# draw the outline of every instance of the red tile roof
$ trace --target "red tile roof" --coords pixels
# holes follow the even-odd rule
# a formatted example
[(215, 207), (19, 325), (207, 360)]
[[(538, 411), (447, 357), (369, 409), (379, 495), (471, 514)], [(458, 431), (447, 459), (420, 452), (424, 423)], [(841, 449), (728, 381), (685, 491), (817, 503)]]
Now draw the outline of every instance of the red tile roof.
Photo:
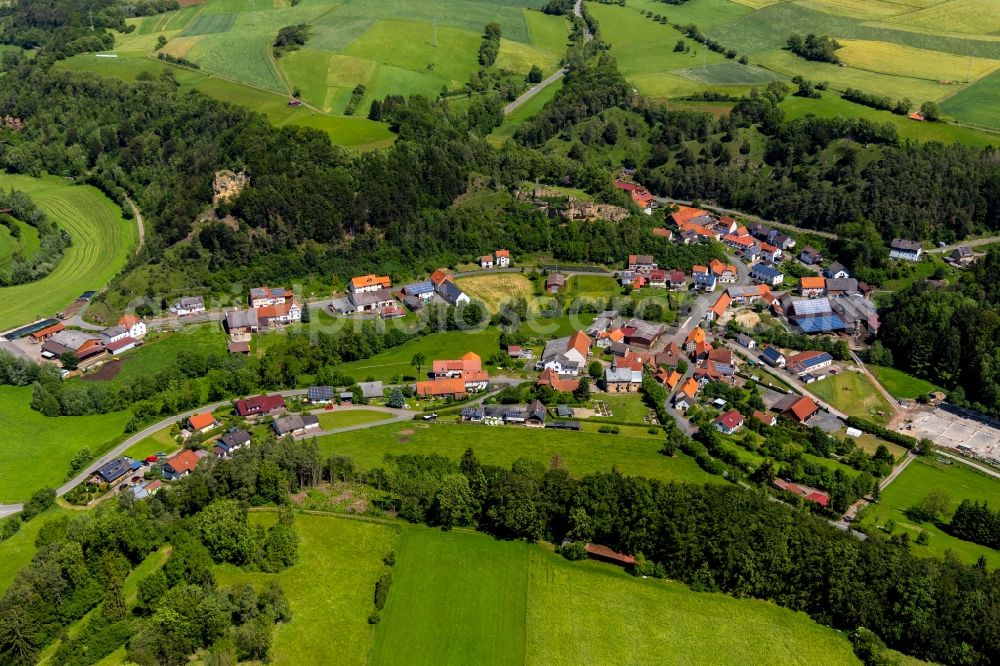
[(430, 397), (466, 394), (465, 378), (438, 378), (433, 380), (415, 382), (416, 392), (419, 397)]
[(567, 345), (567, 351), (574, 349), (586, 358), (588, 355), (591, 344), (591, 340), (584, 331), (577, 331), (570, 339)]
[(217, 421), (211, 411), (198, 414), (192, 415), (188, 420), (191, 427), (195, 430), (201, 430), (212, 425)]
[(704, 216), (709, 214), (708, 211), (702, 209), (683, 206), (678, 206), (678, 210), (670, 215), (674, 222), (679, 225), (687, 222), (695, 218)]
[(285, 405), (283, 397), (279, 395), (261, 395), (243, 399), (237, 400), (235, 404), (238, 414), (242, 416), (250, 416), (260, 414), (265, 414), (276, 409), (283, 407)]
[(739, 427), (743, 424), (743, 417), (741, 413), (735, 410), (730, 410), (720, 415), (715, 419), (716, 423), (722, 424), (727, 430), (733, 430)]
[(551, 386), (554, 390), (562, 392), (571, 392), (577, 389), (580, 383), (579, 379), (562, 379), (552, 368), (546, 368), (540, 375), (537, 383), (540, 385), (546, 385)]
[(118, 325), (126, 328), (130, 328), (141, 321), (140, 318), (135, 315), (131, 314), (125, 314), (118, 319)]
[(200, 459), (194, 451), (189, 449), (186, 449), (172, 457), (167, 459), (165, 465), (178, 474), (189, 472), (196, 467)]
[(352, 286), (356, 289), (367, 287), (378, 286), (382, 288), (389, 288), (391, 285), (391, 279), (387, 276), (377, 276), (373, 274), (362, 276), (352, 278), (351, 282)]
[(591, 557), (623, 565), (635, 565), (635, 559), (633, 556), (617, 552), (605, 546), (596, 544), (588, 543), (585, 547), (586, 551)]

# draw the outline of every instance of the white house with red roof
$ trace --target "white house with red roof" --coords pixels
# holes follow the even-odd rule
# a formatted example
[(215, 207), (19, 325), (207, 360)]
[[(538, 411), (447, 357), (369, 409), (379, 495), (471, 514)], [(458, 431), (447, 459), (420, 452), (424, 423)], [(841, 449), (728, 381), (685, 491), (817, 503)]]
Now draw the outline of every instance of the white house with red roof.
[(506, 249), (499, 249), (494, 252), (494, 263), (496, 267), (501, 268), (509, 267), (511, 260), (510, 251)]
[(714, 423), (716, 429), (725, 434), (732, 435), (744, 426), (744, 418), (741, 413), (735, 410), (730, 410), (716, 417)]
[(128, 332), (128, 337), (136, 339), (144, 337), (147, 332), (147, 326), (140, 318), (132, 314), (124, 314), (118, 321), (118, 326), (125, 328)]

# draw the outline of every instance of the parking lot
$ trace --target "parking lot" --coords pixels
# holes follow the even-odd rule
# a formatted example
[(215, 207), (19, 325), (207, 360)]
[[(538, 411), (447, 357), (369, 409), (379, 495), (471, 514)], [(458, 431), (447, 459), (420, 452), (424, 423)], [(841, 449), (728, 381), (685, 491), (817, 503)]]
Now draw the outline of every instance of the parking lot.
[(941, 409), (919, 411), (912, 416), (912, 429), (903, 431), (918, 438), (928, 437), (941, 447), (956, 448), (960, 445), (967, 447), (976, 455), (1000, 461), (1000, 431), (984, 423), (956, 415)]

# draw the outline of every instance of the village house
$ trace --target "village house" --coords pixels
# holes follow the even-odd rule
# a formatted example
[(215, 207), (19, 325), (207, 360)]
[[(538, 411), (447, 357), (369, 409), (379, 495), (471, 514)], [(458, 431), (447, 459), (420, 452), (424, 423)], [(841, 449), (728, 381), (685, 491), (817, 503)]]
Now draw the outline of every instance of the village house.
[(761, 356), (762, 360), (768, 365), (778, 368), (784, 368), (787, 362), (785, 357), (778, 348), (770, 346), (765, 347)]
[(666, 330), (665, 325), (649, 322), (641, 319), (633, 318), (624, 324), (621, 329), (623, 336), (623, 342), (628, 345), (647, 349), (653, 347)]
[(203, 297), (199, 296), (182, 297), (173, 304), (170, 309), (171, 313), (179, 317), (201, 314), (206, 312), (206, 308), (204, 302)]
[(297, 436), (304, 434), (310, 430), (318, 430), (320, 426), (317, 416), (310, 414), (294, 414), (287, 416), (275, 419), (272, 424), (272, 428), (278, 437), (283, 437), (288, 435)]
[(121, 326), (116, 325), (102, 330), (99, 334), (100, 339), (102, 344), (106, 345), (113, 342), (129, 337), (127, 329)]
[(755, 410), (753, 414), (753, 418), (766, 427), (774, 427), (777, 423), (777, 419), (774, 415), (763, 412), (759, 410)]
[(757, 346), (755, 340), (751, 337), (745, 334), (740, 333), (736, 335), (736, 342), (741, 346), (747, 349), (753, 349)]
[(732, 435), (743, 427), (744, 423), (744, 418), (741, 413), (735, 410), (730, 410), (716, 417), (714, 422), (715, 428), (720, 432), (727, 435)]
[(564, 275), (557, 273), (552, 273), (546, 278), (545, 288), (547, 292), (553, 294), (558, 292), (564, 288), (566, 283), (566, 278)]
[(808, 246), (803, 248), (799, 255), (799, 260), (806, 265), (819, 265), (823, 260), (823, 254), (818, 250)]
[(482, 370), (481, 363), (481, 357), (473, 352), (468, 352), (459, 359), (455, 360), (434, 360), (432, 363), (431, 375), (436, 378), (447, 378), (464, 377), (472, 373), (477, 373)]
[(750, 249), (757, 245), (759, 242), (750, 236), (737, 236), (733, 234), (728, 234), (723, 237), (723, 243), (733, 249), (742, 252)]
[(56, 359), (65, 353), (72, 352), (80, 362), (104, 352), (104, 347), (99, 338), (87, 333), (67, 329), (55, 333), (42, 343), (41, 356), (48, 359)]
[(563, 378), (554, 370), (550, 368), (542, 371), (537, 381), (538, 386), (549, 386), (554, 390), (560, 392), (573, 392), (579, 387), (580, 381), (578, 378)]
[(591, 339), (582, 331), (578, 331), (571, 336), (551, 340), (546, 344), (541, 357), (536, 365), (536, 370), (552, 369), (561, 375), (577, 376), (584, 370), (590, 354)]
[(272, 305), (266, 305), (255, 309), (259, 327), (264, 328), (280, 327), (292, 323), (301, 321), (302, 314), (300, 306), (290, 300), (286, 300), (285, 302)]
[(703, 209), (678, 205), (676, 211), (670, 214), (671, 221), (678, 226), (690, 223), (695, 220), (702, 219), (711, 220), (710, 213)]
[(704, 329), (699, 326), (695, 326), (688, 335), (685, 340), (684, 351), (689, 353), (695, 351), (696, 346), (700, 343), (705, 343), (706, 341), (707, 335)]
[(372, 293), (390, 289), (391, 287), (391, 279), (387, 276), (379, 276), (372, 274), (368, 275), (353, 277), (348, 285), (348, 293), (355, 294)]
[(706, 311), (705, 318), (708, 321), (716, 321), (721, 318), (732, 302), (732, 299), (727, 292), (722, 292), (712, 306)]
[(849, 271), (840, 263), (835, 260), (831, 265), (823, 270), (823, 276), (829, 279), (841, 279), (850, 277)]
[(234, 404), (238, 415), (244, 418), (269, 415), (283, 410), (285, 406), (284, 398), (280, 395), (269, 395), (265, 394), (242, 399), (236, 400)]
[(948, 259), (953, 265), (960, 267), (966, 267), (974, 261), (975, 257), (969, 245), (963, 245), (956, 248), (949, 254)]
[(679, 391), (673, 396), (673, 406), (677, 409), (685, 411), (696, 404), (696, 396), (700, 387), (697, 381), (692, 378), (688, 378), (681, 387)]
[(890, 258), (895, 259), (909, 261), (921, 261), (923, 249), (920, 242), (904, 239), (897, 239), (892, 240), (890, 247)]
[(650, 288), (667, 289), (667, 271), (660, 269), (656, 269), (649, 272), (648, 279), (648, 285)]
[(494, 266), (494, 260), (492, 255), (484, 255), (479, 258), (480, 267), (483, 269), (492, 269)]
[(259, 331), (258, 309), (248, 309), (246, 310), (234, 310), (227, 313), (224, 322), (227, 333), (235, 340), (248, 340), (251, 335)]
[(132, 459), (127, 457), (121, 457), (107, 463), (94, 472), (90, 480), (92, 484), (105, 484), (110, 486), (123, 479), (131, 472)]
[(649, 255), (640, 255), (630, 254), (628, 257), (627, 270), (635, 272), (648, 273), (658, 267), (653, 256)]
[(545, 427), (545, 423), (548, 417), (548, 414), (546, 406), (538, 400), (534, 400), (528, 405), (523, 423), (527, 427)]
[(798, 285), (800, 294), (804, 297), (810, 298), (824, 295), (826, 290), (826, 278), (819, 276), (809, 276), (801, 278)]
[(510, 266), (511, 258), (509, 250), (505, 249), (499, 249), (494, 252), (495, 262), (495, 266), (498, 268), (505, 268)]
[(772, 408), (772, 410), (789, 418), (797, 422), (803, 423), (807, 421), (819, 412), (819, 407), (809, 396), (799, 396), (795, 394), (790, 394), (781, 398)]
[(200, 461), (202, 457), (206, 452), (197, 452), (189, 449), (185, 449), (166, 460), (162, 468), (162, 473), (165, 478), (169, 480), (176, 480), (187, 476), (193, 471)]
[(674, 270), (670, 272), (669, 279), (669, 288), (674, 291), (681, 291), (687, 289), (687, 279), (685, 273), (679, 270)]
[(766, 243), (762, 243), (759, 245), (760, 257), (766, 261), (773, 263), (777, 263), (781, 261), (783, 257), (782, 249), (776, 246)]
[(714, 381), (727, 381), (732, 384), (735, 373), (735, 365), (715, 361), (707, 357), (709, 353), (703, 353), (704, 359), (703, 364), (696, 367), (693, 373), (693, 377), (698, 383), (700, 387)]
[(188, 426), (191, 431), (197, 433), (206, 433), (220, 424), (212, 412), (204, 412), (192, 415), (188, 419)]
[(234, 452), (241, 449), (245, 446), (249, 446), (251, 441), (251, 435), (246, 429), (233, 429), (228, 432), (215, 441), (213, 452), (217, 458), (226, 458), (231, 457)]
[(778, 286), (782, 284), (784, 280), (784, 275), (782, 271), (775, 266), (761, 262), (754, 265), (751, 271), (752, 277), (759, 282), (771, 286)]
[(140, 318), (135, 315), (130, 314), (126, 314), (118, 319), (118, 325), (127, 330), (127, 336), (136, 339), (141, 339), (147, 334), (147, 326)]
[(709, 268), (711, 272), (716, 278), (719, 283), (735, 283), (738, 278), (737, 270), (735, 264), (724, 264), (717, 259), (713, 259), (710, 263)]
[(252, 308), (260, 308), (266, 306), (271, 306), (281, 304), (291, 300), (293, 296), (292, 292), (287, 291), (283, 288), (258, 287), (250, 289), (249, 294), (249, 303)]
[(696, 290), (702, 290), (708, 292), (712, 292), (715, 290), (718, 278), (706, 267), (701, 265), (694, 265), (692, 268), (692, 275), (694, 282), (694, 286)]

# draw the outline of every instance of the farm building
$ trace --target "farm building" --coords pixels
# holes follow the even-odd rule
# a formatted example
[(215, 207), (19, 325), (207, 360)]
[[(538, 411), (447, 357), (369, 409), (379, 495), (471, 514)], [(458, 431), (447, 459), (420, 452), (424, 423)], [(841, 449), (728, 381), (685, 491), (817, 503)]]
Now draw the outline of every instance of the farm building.
[(293, 414), (275, 420), (272, 425), (273, 429), (277, 437), (282, 437), (288, 435), (294, 436), (303, 434), (310, 430), (319, 429), (319, 422), (317, 416), (310, 414)]
[(802, 297), (814, 297), (824, 295), (826, 288), (826, 278), (819, 276), (808, 276), (800, 279), (799, 284), (799, 292)]
[(636, 563), (633, 556), (617, 552), (605, 546), (591, 543), (587, 543), (585, 549), (589, 558), (600, 561), (621, 566), (632, 566)]
[(104, 345), (104, 348), (109, 354), (114, 355), (127, 351), (141, 344), (141, 342), (131, 337), (125, 337)]
[(666, 330), (664, 325), (650, 322), (640, 319), (631, 319), (623, 325), (621, 330), (623, 335), (623, 340), (626, 344), (647, 349), (655, 345), (656, 343)]
[(591, 339), (582, 331), (578, 331), (574, 335), (552, 340), (546, 344), (541, 357), (536, 365), (536, 370), (552, 369), (561, 375), (577, 376), (582, 371), (590, 355)]
[(548, 293), (556, 293), (565, 287), (566, 282), (566, 278), (564, 275), (557, 273), (553, 273), (548, 276), (546, 280), (546, 284), (545, 288)]
[(736, 340), (738, 344), (747, 349), (751, 349), (755, 348), (756, 344), (755, 340), (749, 336), (741, 333), (736, 336)]
[(849, 328), (840, 316), (833, 311), (830, 299), (826, 298), (805, 299), (786, 296), (783, 302), (784, 310), (790, 324), (798, 328), (804, 333), (821, 333), (842, 332)]
[(414, 389), (418, 398), (444, 398), (461, 399), (467, 396), (468, 392), (466, 388), (466, 381), (458, 376), (457, 378), (439, 378), (431, 380), (421, 381), (416, 382)]
[(527, 427), (544, 427), (548, 416), (547, 408), (543, 403), (538, 400), (533, 400), (528, 406), (525, 414), (524, 425)]
[(768, 346), (765, 347), (761, 356), (764, 362), (773, 367), (784, 368), (786, 364), (786, 359), (779, 349), (775, 347)]
[(458, 305), (462, 303), (467, 303), (471, 302), (471, 298), (450, 280), (444, 280), (437, 288), (438, 294), (447, 302), (452, 305)]
[(373, 274), (368, 275), (353, 277), (348, 285), (348, 291), (352, 294), (359, 294), (369, 292), (377, 292), (381, 290), (388, 290), (391, 286), (391, 279), (387, 276), (377, 276)]
[(833, 363), (833, 359), (831, 355), (825, 352), (815, 351), (804, 351), (793, 355), (788, 358), (788, 371), (792, 373), (800, 376), (814, 373), (819, 370), (828, 367)]
[(330, 386), (312, 386), (307, 389), (306, 397), (308, 402), (315, 404), (326, 404), (334, 402), (334, 389)]
[(48, 359), (57, 358), (68, 351), (75, 354), (78, 360), (82, 361), (104, 351), (103, 345), (97, 337), (80, 331), (70, 330), (62, 330), (50, 336), (42, 345), (41, 356)]
[(828, 507), (830, 499), (828, 495), (820, 491), (784, 480), (776, 479), (771, 482), (775, 487), (781, 490), (803, 498), (824, 507)]
[(245, 310), (234, 310), (226, 314), (225, 323), (226, 332), (231, 336), (237, 336), (244, 337), (256, 332), (259, 330), (258, 310), (254, 309), (249, 309)]
[(853, 328), (856, 333), (864, 332), (871, 335), (876, 334), (880, 326), (880, 320), (876, 306), (869, 300), (860, 294), (852, 294), (848, 296), (839, 297), (830, 300), (831, 306), (849, 328)]
[(361, 390), (363, 398), (368, 400), (382, 398), (384, 395), (384, 386), (382, 381), (373, 381), (371, 382), (362, 382), (358, 383), (358, 386)]
[(204, 313), (206, 310), (203, 297), (199, 296), (182, 297), (173, 304), (170, 309), (171, 313), (179, 317), (188, 316)]

